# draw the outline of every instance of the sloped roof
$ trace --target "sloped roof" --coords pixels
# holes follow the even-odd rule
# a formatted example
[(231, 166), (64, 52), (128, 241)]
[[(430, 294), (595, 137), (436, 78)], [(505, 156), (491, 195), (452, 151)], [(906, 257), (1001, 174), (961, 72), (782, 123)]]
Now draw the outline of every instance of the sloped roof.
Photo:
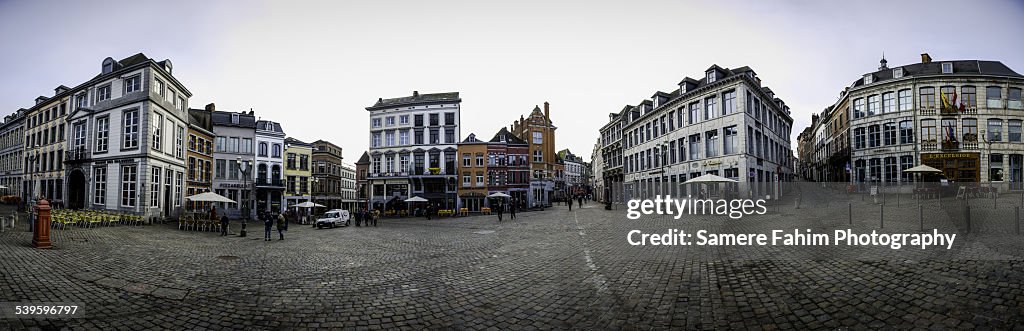
[(355, 164), (369, 164), (369, 156), (368, 152), (364, 151), (364, 153), (363, 153)]
[[(211, 114), (213, 125), (218, 126), (231, 126), (235, 127), (255, 129), (256, 125), (255, 116), (248, 113), (238, 113), (222, 111), (212, 111)], [(232, 123), (232, 114), (238, 114), (238, 123)]]
[(494, 143), (506, 143), (510, 145), (528, 145), (528, 143), (522, 139), (514, 135), (510, 132), (504, 127), (501, 128), (489, 142)]
[(373, 105), (365, 109), (367, 110), (373, 110), (392, 107), (439, 103), (446, 102), (462, 102), (459, 96), (459, 92), (446, 92), (444, 93), (436, 93), (422, 94), (416, 93), (411, 96), (385, 99), (381, 98)]
[[(899, 68), (903, 68), (903, 77), (941, 75), (988, 75), (1024, 78), (1024, 77), (1011, 69), (1001, 62), (997, 61), (969, 60), (956, 60), (952, 61), (936, 61), (924, 63), (917, 63), (894, 67), (881, 69), (873, 72), (866, 73), (865, 75), (872, 75), (872, 83), (893, 79), (893, 70)], [(942, 63), (952, 63), (953, 68), (953, 72), (949, 74), (942, 74)], [(863, 77), (856, 80), (852, 85), (855, 87), (864, 85)]]

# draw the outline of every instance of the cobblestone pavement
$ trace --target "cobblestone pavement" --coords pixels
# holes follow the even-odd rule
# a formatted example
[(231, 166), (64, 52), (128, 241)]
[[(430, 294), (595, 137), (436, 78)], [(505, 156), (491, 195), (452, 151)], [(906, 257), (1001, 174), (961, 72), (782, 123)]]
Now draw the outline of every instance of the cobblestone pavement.
[[(770, 216), (739, 222), (699, 218), (680, 221), (665, 216), (626, 220), (624, 210), (607, 211), (594, 203), (572, 210), (559, 206), (540, 212), (520, 213), (518, 220), (499, 222), (492, 216), (427, 221), (423, 219), (384, 220), (378, 228), (354, 227), (318, 230), (294, 224), (283, 241), (262, 242), (262, 228), (253, 225), (247, 238), (178, 230), (170, 225), (54, 230), (54, 250), (32, 249), (30, 232), (0, 232), (0, 302), (77, 302), (83, 319), (0, 319), (0, 329), (51, 328), (90, 329), (295, 329), (318, 328), (383, 329), (694, 329), (979, 328), (1024, 330), (1024, 260), (1017, 246), (1024, 237), (1003, 234), (984, 237), (975, 233), (949, 254), (892, 253), (887, 250), (849, 253), (845, 248), (786, 250), (767, 247), (697, 249), (685, 246), (629, 246), (625, 236), (632, 228), (650, 232), (674, 228), (705, 228), (722, 232), (756, 232), (783, 226), (828, 229), (847, 227), (860, 231), (875, 229), (874, 205), (804, 188), (800, 210), (794, 201), (783, 201)], [(886, 231), (918, 231), (917, 208), (893, 208)], [(930, 227), (957, 232), (957, 223), (936, 207), (925, 209)], [(856, 206), (857, 217), (849, 227), (847, 213)]]

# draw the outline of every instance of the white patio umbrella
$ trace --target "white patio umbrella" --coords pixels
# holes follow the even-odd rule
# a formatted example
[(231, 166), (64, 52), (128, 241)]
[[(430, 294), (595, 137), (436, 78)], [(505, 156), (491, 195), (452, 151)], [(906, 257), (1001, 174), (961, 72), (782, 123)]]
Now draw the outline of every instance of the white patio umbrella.
[(921, 164), (923, 165), (916, 166), (905, 170), (903, 170), (903, 172), (914, 173), (941, 173), (942, 171), (938, 169), (925, 165)]
[(489, 198), (510, 198), (511, 196), (502, 192), (496, 192), (486, 196)]
[(687, 180), (684, 184), (699, 183), (736, 183), (737, 181), (735, 180), (719, 176), (712, 174), (706, 174), (701, 176)]
[(418, 196), (416, 196), (403, 200), (406, 202), (428, 202), (428, 200)]
[(202, 193), (186, 197), (187, 200), (198, 202), (216, 202), (235, 203), (237, 202), (228, 198), (212, 192), (205, 192)]
[(297, 204), (293, 205), (293, 207), (304, 208), (322, 207), (326, 206), (315, 203), (307, 201), (308, 202), (304, 202)]

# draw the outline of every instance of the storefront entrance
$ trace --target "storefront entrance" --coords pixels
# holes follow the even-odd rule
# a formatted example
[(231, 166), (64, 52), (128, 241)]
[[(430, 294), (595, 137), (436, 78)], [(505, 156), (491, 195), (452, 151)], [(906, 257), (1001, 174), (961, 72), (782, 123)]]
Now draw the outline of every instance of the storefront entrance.
[(921, 160), (923, 164), (942, 170), (944, 176), (948, 179), (957, 182), (978, 182), (980, 178), (979, 166), (980, 164), (980, 153), (929, 153), (927, 154), (921, 154)]

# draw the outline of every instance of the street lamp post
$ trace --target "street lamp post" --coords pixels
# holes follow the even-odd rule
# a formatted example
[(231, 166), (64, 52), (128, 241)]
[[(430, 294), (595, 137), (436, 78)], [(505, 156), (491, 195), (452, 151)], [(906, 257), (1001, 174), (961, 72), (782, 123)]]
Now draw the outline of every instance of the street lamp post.
[[(315, 202), (315, 193), (314, 193), (310, 195), (310, 201), (315, 205), (312, 208), (313, 212), (310, 212), (308, 216), (306, 217), (311, 217), (316, 214), (315, 213), (315, 207), (316, 209)], [(320, 189), (319, 182), (319, 178), (317, 177), (311, 177), (311, 180), (317, 189), (316, 191), (321, 191)], [(316, 219), (311, 219), (312, 227), (316, 228)]]
[(247, 233), (246, 230), (246, 226), (251, 214), (250, 210), (251, 206), (251, 200), (255, 197), (249, 185), (249, 174), (251, 173), (250, 160), (242, 160), (241, 156), (237, 156), (236, 159), (243, 177), (243, 187), (250, 195), (249, 199), (246, 199), (246, 206), (240, 209), (244, 215), (239, 237), (245, 237)]
[[(31, 168), (32, 170), (29, 175), (30, 179), (29, 191), (25, 201), (30, 213), (29, 223), (30, 221), (29, 231), (35, 231), (35, 219), (36, 217), (34, 208), (36, 196), (35, 191), (36, 185), (35, 180), (36, 174), (39, 170), (39, 165), (36, 163), (39, 158), (38, 150), (36, 153), (29, 156)], [(39, 148), (38, 143), (32, 147), (35, 148)]]

